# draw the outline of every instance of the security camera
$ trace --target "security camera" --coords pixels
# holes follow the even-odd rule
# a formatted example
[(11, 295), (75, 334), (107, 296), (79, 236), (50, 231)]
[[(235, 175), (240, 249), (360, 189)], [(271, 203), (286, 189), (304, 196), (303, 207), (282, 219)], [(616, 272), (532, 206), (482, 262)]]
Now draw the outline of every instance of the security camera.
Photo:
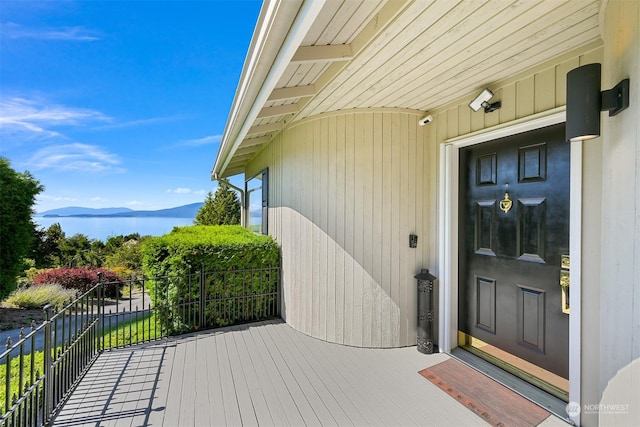
[(475, 112), (479, 110), (479, 109), (484, 107), (485, 113), (489, 113), (501, 108), (501, 102), (499, 101), (492, 103), (487, 102), (495, 95), (488, 89), (484, 89), (468, 106)]
[(429, 123), (432, 122), (433, 118), (431, 115), (427, 115), (418, 121), (418, 123), (420, 126), (424, 126)]

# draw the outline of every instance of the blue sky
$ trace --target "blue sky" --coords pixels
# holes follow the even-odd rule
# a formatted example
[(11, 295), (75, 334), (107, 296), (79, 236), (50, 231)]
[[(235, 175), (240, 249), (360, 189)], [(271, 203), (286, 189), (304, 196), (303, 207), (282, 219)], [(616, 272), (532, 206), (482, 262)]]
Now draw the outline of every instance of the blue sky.
[(46, 187), (35, 208), (40, 211), (66, 206), (101, 207), (127, 207), (138, 210), (158, 209), (203, 201), (208, 191), (215, 190), (216, 184), (210, 181), (210, 174), (261, 4), (252, 0), (151, 1), (53, 1), (1, 0), (0, 5), (0, 155), (9, 159), (13, 168), (20, 172), (27, 170)]

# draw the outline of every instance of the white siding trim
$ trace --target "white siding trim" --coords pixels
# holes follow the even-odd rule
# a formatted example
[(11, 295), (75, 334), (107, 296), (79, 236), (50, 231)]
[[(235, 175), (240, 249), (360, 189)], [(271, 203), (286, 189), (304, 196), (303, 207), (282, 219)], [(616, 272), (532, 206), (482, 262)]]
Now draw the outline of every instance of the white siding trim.
[(457, 149), (520, 133), (564, 122), (566, 115), (566, 106), (562, 106), (557, 108), (536, 114), (485, 129), (465, 135), (446, 140), (443, 144), (451, 144)]
[[(458, 202), (459, 150), (464, 147), (560, 123), (566, 121), (566, 108), (564, 106), (515, 121), (444, 141), (440, 148), (439, 202), (442, 207), (439, 216), (439, 233), (440, 315), (439, 321), (440, 350), (447, 353), (457, 346), (458, 316), (458, 257)], [(571, 285), (570, 302), (571, 310), (569, 332), (570, 339), (569, 358), (569, 379), (570, 383), (569, 398), (571, 402), (580, 402), (581, 346), (580, 276), (581, 266), (581, 239), (582, 227), (581, 223), (582, 199), (582, 143), (572, 143), (571, 150), (570, 194), (570, 243), (571, 265)]]
[[(581, 351), (582, 347), (581, 342), (581, 265), (582, 255), (581, 251), (582, 215), (582, 157), (583, 141), (571, 142), (570, 199), (570, 244), (569, 242), (571, 260), (570, 273), (570, 308), (571, 312), (569, 322), (569, 401), (581, 404)], [(578, 426), (580, 425), (580, 413), (576, 416), (570, 419)]]
[(458, 201), (458, 197), (451, 197), (452, 194), (457, 194), (459, 169), (459, 148), (451, 144), (441, 144), (440, 149), (439, 203), (442, 208), (439, 213), (439, 260), (440, 288), (439, 309), (440, 313), (439, 326), (439, 335), (442, 339), (439, 347), (442, 352), (449, 352), (457, 346), (457, 332), (458, 328), (457, 317), (458, 313), (457, 306), (458, 287), (454, 286), (458, 281), (458, 262), (456, 254), (458, 253), (457, 233)]

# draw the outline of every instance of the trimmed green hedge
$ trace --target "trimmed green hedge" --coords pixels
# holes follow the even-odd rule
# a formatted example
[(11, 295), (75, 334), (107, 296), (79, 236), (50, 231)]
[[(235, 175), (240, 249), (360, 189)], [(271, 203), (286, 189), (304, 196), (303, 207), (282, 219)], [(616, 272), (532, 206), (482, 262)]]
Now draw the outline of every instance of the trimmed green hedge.
[[(175, 228), (170, 234), (146, 239), (142, 247), (144, 268), (147, 276), (155, 280), (150, 281), (149, 291), (160, 321), (172, 333), (180, 333), (204, 327), (224, 326), (245, 321), (260, 320), (267, 317), (276, 301), (274, 296), (265, 294), (276, 294), (279, 276), (270, 271), (244, 271), (257, 269), (276, 268), (280, 266), (280, 254), (278, 246), (272, 238), (252, 233), (240, 226), (189, 226)], [(203, 278), (207, 304), (204, 310), (206, 319), (200, 319), (199, 307), (201, 284)]]

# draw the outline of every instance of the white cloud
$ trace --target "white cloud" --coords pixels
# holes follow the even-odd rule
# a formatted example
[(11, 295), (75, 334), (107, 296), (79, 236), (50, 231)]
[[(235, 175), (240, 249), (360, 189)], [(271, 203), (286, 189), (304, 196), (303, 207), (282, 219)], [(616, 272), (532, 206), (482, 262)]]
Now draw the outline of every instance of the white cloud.
[(167, 191), (168, 193), (181, 194), (186, 194), (203, 195), (205, 194), (205, 190), (199, 189), (201, 190), (193, 190), (189, 188), (185, 188), (179, 187), (180, 188), (172, 189), (168, 189)]
[(99, 126), (95, 129), (103, 130), (101, 129), (115, 129), (142, 126), (153, 124), (170, 122), (182, 119), (185, 116), (179, 115), (174, 116), (160, 117), (141, 119), (133, 120), (119, 123), (115, 123)]
[(122, 172), (125, 170), (119, 166), (120, 162), (117, 156), (104, 150), (104, 148), (97, 146), (78, 143), (58, 145), (49, 146), (39, 150), (28, 160), (29, 166), (34, 169), (46, 169), (53, 168), (59, 170), (90, 172)]
[(187, 140), (181, 142), (181, 146), (199, 146), (212, 144), (220, 142), (222, 138), (222, 135), (213, 135), (207, 136), (202, 138)]
[(100, 35), (97, 31), (89, 30), (80, 26), (55, 28), (51, 27), (45, 28), (30, 28), (14, 23), (10, 22), (2, 25), (1, 33), (3, 38), (8, 39), (29, 39), (48, 40), (71, 41), (93, 41), (100, 40)]
[(166, 191), (170, 193), (181, 194), (187, 194), (191, 193), (191, 189), (187, 188), (177, 188), (175, 189), (169, 189)]
[(140, 206), (145, 204), (141, 202), (136, 200), (134, 200), (124, 203), (128, 206)]
[(218, 143), (222, 140), (222, 135), (212, 135), (200, 138), (185, 140), (183, 140), (175, 144), (164, 147), (163, 150), (168, 150), (180, 148), (189, 148), (198, 147)]
[(94, 197), (90, 199), (93, 202), (104, 202), (108, 200), (101, 197), (97, 196), (99, 197)]
[(78, 126), (97, 121), (110, 121), (111, 118), (95, 110), (53, 104), (42, 100), (34, 100), (16, 97), (0, 101), (0, 127), (1, 133), (11, 133), (35, 137), (49, 138), (61, 135), (57, 132), (48, 128), (59, 126)]
[(41, 200), (58, 201), (76, 201), (79, 199), (71, 197), (56, 196), (52, 196), (45, 194), (41, 194), (37, 196), (37, 199)]

